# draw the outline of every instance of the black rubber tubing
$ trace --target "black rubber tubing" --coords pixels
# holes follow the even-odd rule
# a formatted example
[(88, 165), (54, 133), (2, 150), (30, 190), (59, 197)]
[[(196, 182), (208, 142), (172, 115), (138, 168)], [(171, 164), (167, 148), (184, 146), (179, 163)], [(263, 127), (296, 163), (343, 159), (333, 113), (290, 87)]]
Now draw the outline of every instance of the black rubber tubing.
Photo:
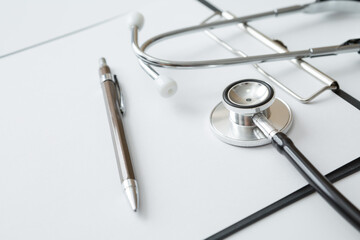
[[(242, 230), (251, 225), (286, 207), (310, 195), (315, 192), (314, 187), (307, 185), (299, 189), (286, 196), (271, 204), (248, 216), (224, 229), (209, 237), (205, 240), (220, 240), (224, 239), (237, 232)], [(338, 181), (360, 170), (360, 157), (340, 167), (326, 175), (326, 178), (333, 183)]]
[(347, 199), (333, 186), (331, 182), (322, 175), (310, 162), (295, 146), (291, 140), (283, 133), (279, 132), (272, 137), (272, 142), (279, 152), (286, 156), (308, 182), (331, 206), (351, 224), (360, 232), (360, 211)]

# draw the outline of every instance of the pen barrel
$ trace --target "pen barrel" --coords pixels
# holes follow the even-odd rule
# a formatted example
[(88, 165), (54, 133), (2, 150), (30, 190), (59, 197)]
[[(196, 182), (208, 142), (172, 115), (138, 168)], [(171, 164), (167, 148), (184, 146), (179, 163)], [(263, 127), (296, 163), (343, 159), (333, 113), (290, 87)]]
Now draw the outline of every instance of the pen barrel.
[(116, 156), (117, 164), (121, 182), (127, 179), (135, 179), (129, 151), (126, 139), (122, 118), (122, 114), (120, 108), (121, 105), (120, 100), (120, 96), (118, 96), (117, 86), (115, 84), (112, 80), (107, 80), (102, 82), (102, 87), (108, 118), (114, 147)]

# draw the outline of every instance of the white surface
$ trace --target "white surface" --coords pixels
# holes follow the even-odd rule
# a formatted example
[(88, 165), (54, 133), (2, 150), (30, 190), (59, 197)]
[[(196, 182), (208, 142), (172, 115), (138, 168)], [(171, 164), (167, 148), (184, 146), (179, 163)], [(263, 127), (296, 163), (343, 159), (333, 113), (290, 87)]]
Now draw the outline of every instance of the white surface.
[[(130, 47), (130, 34), (124, 17), (114, 21), (73, 36), (0, 60), (2, 83), (0, 90), (0, 107), (2, 114), (0, 121), (0, 140), (3, 147), (0, 153), (0, 239), (199, 239), (207, 237), (297, 189), (306, 183), (292, 166), (270, 146), (255, 148), (237, 148), (222, 143), (210, 132), (208, 118), (211, 110), (220, 101), (222, 90), (233, 81), (245, 78), (263, 78), (249, 66), (237, 66), (214, 69), (180, 71), (159, 69), (178, 81), (178, 93), (172, 98), (164, 99), (157, 93), (155, 84), (141, 69)], [(323, 95), (314, 103), (306, 105), (300, 104), (277, 88), (277, 95), (291, 105), (295, 120), (289, 136), (322, 173), (327, 173), (359, 156), (358, 144), (360, 140), (360, 112), (330, 92)], [(358, 233), (323, 201), (319, 196), (315, 194), (298, 202), (233, 236), (232, 239), (358, 239)], [(99, 57), (104, 57), (118, 78), (125, 92), (127, 111), (124, 119), (134, 167), (140, 190), (140, 211), (136, 214), (131, 211), (121, 189), (102, 95), (97, 72)], [(303, 15), (287, 17), (282, 23), (277, 19), (255, 25), (282, 40), (292, 49), (306, 48), (315, 44), (338, 43), (359, 30), (351, 28), (360, 17), (350, 16), (351, 26), (344, 16), (330, 15), (314, 16), (315, 22), (311, 27)], [(169, 2), (164, 1), (142, 10), (146, 22), (140, 36), (140, 42), (153, 35), (177, 27), (188, 26), (203, 20), (210, 12), (195, 1)], [(165, 42), (149, 51), (159, 56), (181, 59), (232, 57), (201, 33)], [(354, 54), (314, 61), (325, 72), (347, 79), (349, 92), (360, 95), (355, 79), (360, 77)], [(278, 77), (290, 79), (302, 92), (310, 91), (303, 82), (315, 82), (289, 64), (274, 64), (267, 66)], [(360, 208), (360, 174), (356, 173), (335, 185), (356, 205)], [(251, 54), (264, 50), (243, 36), (239, 37), (230, 27), (219, 32)], [(232, 1), (231, 10), (246, 9), (249, 13), (273, 8), (268, 1), (252, 1), (245, 5)], [(337, 27), (343, 37), (329, 31), (334, 23)], [(277, 7), (290, 5), (289, 1), (276, 1)]]
[(57, 1), (35, 0), (27, 1), (21, 0), (1, 1), (0, 14), (0, 28), (1, 32), (0, 45), (0, 57), (4, 55), (15, 51), (68, 33), (88, 26), (112, 17), (120, 15), (125, 15), (131, 10), (137, 9), (140, 5), (147, 5), (149, 1), (141, 0), (134, 0), (130, 1), (120, 0), (65, 0)]

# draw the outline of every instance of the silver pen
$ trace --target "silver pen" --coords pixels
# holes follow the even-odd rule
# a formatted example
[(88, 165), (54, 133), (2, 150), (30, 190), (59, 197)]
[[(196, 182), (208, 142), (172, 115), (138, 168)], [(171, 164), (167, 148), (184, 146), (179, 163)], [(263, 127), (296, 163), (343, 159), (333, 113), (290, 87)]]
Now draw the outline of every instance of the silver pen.
[(124, 129), (122, 118), (124, 113), (124, 104), (122, 94), (116, 76), (113, 78), (109, 67), (104, 58), (100, 58), (100, 66), (99, 73), (107, 111), (111, 133), (116, 156), (117, 164), (121, 182), (132, 209), (136, 212), (140, 201), (139, 200), (138, 188), (133, 169), (126, 139)]

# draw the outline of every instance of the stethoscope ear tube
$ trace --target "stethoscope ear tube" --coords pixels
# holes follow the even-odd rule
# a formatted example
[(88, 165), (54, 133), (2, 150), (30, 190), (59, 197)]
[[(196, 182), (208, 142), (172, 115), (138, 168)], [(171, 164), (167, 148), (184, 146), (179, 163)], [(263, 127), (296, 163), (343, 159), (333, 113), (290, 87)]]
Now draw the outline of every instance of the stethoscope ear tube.
[(291, 140), (286, 134), (279, 132), (272, 136), (272, 143), (277, 149), (281, 154), (285, 155), (309, 183), (330, 205), (350, 223), (360, 232), (360, 211), (348, 200), (316, 169), (310, 162), (296, 147)]

